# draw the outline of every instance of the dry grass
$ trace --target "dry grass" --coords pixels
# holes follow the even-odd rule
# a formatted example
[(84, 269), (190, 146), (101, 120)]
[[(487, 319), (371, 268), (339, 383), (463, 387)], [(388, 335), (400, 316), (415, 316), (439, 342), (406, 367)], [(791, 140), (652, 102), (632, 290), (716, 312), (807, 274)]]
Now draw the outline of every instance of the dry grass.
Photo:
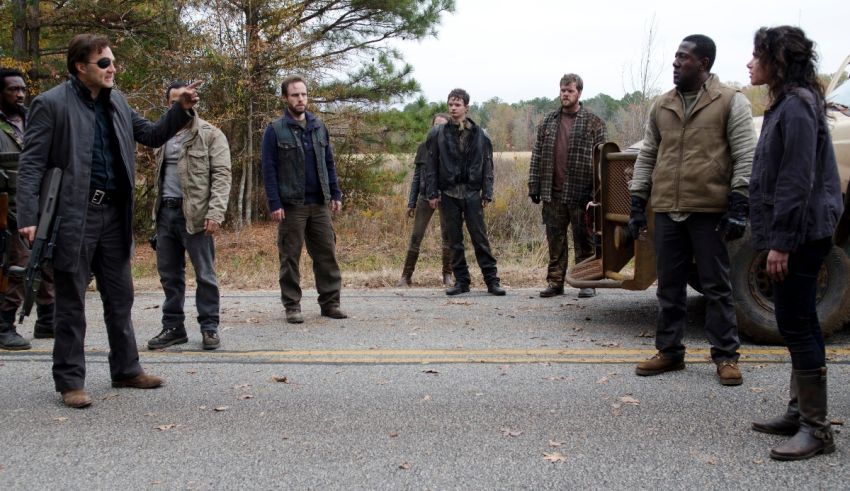
[[(489, 236), (503, 284), (512, 287), (535, 286), (544, 284), (547, 251), (539, 206), (531, 203), (527, 197), (527, 175), (530, 152), (509, 153), (495, 154), (495, 199), (485, 212)], [(344, 287), (392, 287), (400, 276), (413, 221), (406, 216), (407, 195), (412, 173), (408, 173), (406, 180), (388, 191), (387, 195), (376, 199), (368, 209), (347, 209), (333, 220), (337, 236), (337, 254), (342, 267)], [(240, 231), (224, 230), (216, 238), (216, 267), (220, 284), (224, 289), (278, 289), (278, 263), (276, 243), (276, 224), (266, 222), (255, 224)], [(441, 267), (439, 223), (435, 216), (423, 242), (419, 261), (413, 279), (416, 286), (439, 287)], [(153, 251), (139, 237), (133, 269), (137, 288), (144, 290), (159, 289)], [(302, 257), (302, 287), (313, 287), (311, 262), (305, 251)], [(465, 242), (473, 283), (483, 284), (467, 235)], [(405, 159), (390, 159), (387, 165), (395, 167), (404, 165)], [(193, 287), (192, 273), (189, 267), (187, 283)]]

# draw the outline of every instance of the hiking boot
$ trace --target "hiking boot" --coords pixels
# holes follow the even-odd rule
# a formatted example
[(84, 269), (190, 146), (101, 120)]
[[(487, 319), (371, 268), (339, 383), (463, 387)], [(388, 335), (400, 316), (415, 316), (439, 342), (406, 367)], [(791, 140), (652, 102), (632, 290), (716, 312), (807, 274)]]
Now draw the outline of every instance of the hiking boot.
[(800, 425), (800, 417), (793, 369), (792, 371), (790, 385), (790, 399), (787, 406), (786, 412), (782, 415), (771, 419), (760, 421), (754, 421), (752, 424), (752, 430), (760, 432), (770, 434), (793, 436), (799, 431)]
[(304, 322), (304, 319), (300, 309), (293, 309), (287, 308), (285, 314), (287, 323), (294, 324), (299, 324)]
[(717, 374), (721, 385), (728, 386), (732, 386), (741, 385), (743, 381), (741, 372), (736, 361), (727, 360), (717, 362)]
[(468, 284), (459, 283), (455, 283), (452, 287), (445, 290), (445, 294), (451, 296), (469, 292), (470, 289)]
[(87, 394), (84, 389), (76, 389), (65, 391), (61, 393), (64, 406), (78, 409), (86, 407), (92, 404), (92, 399)]
[(149, 389), (160, 387), (165, 381), (161, 378), (156, 376), (145, 374), (144, 372), (136, 376), (128, 379), (114, 380), (112, 382), (112, 387), (117, 388), (126, 388)]
[(340, 310), (339, 306), (329, 306), (321, 309), (321, 315), (327, 317), (335, 319), (343, 319), (348, 318), (347, 314)]
[(498, 296), (502, 296), (506, 295), (506, 290), (500, 287), (500, 283), (497, 281), (487, 285), (487, 292), (493, 295)]
[(452, 273), (443, 273), (442, 276), (442, 282), (444, 286), (449, 287), (453, 286), (454, 282), (454, 279)]
[(147, 345), (149, 349), (153, 350), (158, 349), (163, 349), (170, 346), (178, 344), (183, 344), (188, 342), (188, 338), (185, 329), (176, 329), (163, 328), (161, 332), (156, 336), (148, 341)]
[(686, 367), (683, 359), (669, 357), (659, 352), (649, 359), (639, 363), (635, 369), (635, 373), (640, 376), (652, 376), (661, 374), (666, 372), (682, 370)]
[(804, 460), (820, 454), (828, 454), (835, 451), (835, 443), (830, 421), (827, 417), (827, 368), (807, 370), (794, 370), (794, 375), (797, 392), (800, 417), (800, 429), (790, 440), (772, 449), (769, 456), (776, 460)]
[(37, 339), (43, 339), (54, 338), (54, 328), (53, 324), (54, 320), (54, 304), (42, 305), (37, 303), (37, 319), (33, 331), (33, 337)]
[(209, 330), (202, 330), (202, 343), (203, 349), (208, 350), (213, 350), (217, 349), (220, 345), (220, 339), (217, 331)]
[(15, 323), (15, 316), (16, 310), (0, 311), (0, 348), (8, 350), (26, 350), (31, 349), (31, 344), (16, 332)]
[(591, 298), (596, 296), (596, 289), (594, 288), (581, 288), (578, 294), (578, 298)]
[(539, 296), (543, 298), (549, 298), (564, 294), (564, 289), (562, 285), (561, 286), (555, 285), (549, 285), (547, 288), (539, 292)]

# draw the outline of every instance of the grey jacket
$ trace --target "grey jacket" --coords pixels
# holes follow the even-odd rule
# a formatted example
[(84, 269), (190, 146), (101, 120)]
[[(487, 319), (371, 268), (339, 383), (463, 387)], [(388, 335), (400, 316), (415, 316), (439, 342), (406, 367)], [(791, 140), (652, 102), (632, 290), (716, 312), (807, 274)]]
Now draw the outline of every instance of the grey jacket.
[[(228, 142), (224, 134), (217, 128), (201, 118), (196, 117), (188, 129), (189, 134), (182, 145), (178, 159), (177, 168), (183, 195), (183, 204), (182, 209), (186, 222), (186, 229), (189, 234), (195, 234), (203, 231), (205, 218), (223, 224), (231, 187), (231, 160)], [(165, 158), (165, 145), (154, 150), (157, 164), (156, 195), (153, 218), (156, 220), (160, 206), (160, 195), (163, 176), (163, 166)]]
[[(85, 229), (88, 205), (91, 170), (91, 158), (95, 128), (94, 104), (88, 91), (80, 82), (73, 78), (35, 98), (29, 110), (23, 150), (20, 159), (17, 200), (19, 229), (37, 225), (38, 199), (42, 178), (47, 168), (58, 167), (64, 171), (58, 204), (58, 215), (62, 217), (53, 258), (54, 269), (70, 272), (76, 271), (82, 245), (82, 233)], [(115, 158), (120, 158), (125, 172), (120, 178), (131, 191), (135, 182), (135, 141), (151, 147), (160, 147), (193, 118), (191, 112), (182, 110), (177, 102), (157, 123), (152, 123), (130, 108), (124, 96), (116, 89), (108, 93), (112, 111), (112, 122), (118, 147)], [(133, 193), (129, 192), (124, 206), (126, 243), (123, 251), (129, 259), (132, 248)]]

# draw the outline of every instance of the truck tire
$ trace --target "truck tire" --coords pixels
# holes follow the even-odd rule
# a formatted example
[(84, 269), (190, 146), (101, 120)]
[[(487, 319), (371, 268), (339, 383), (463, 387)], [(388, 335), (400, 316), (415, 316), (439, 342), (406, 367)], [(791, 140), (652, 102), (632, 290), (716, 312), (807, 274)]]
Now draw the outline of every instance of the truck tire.
[[(755, 251), (749, 246), (749, 229), (746, 236), (740, 240), (740, 244), (730, 248), (731, 262), (730, 274), (736, 311), (739, 332), (755, 342), (769, 344), (783, 344), (783, 340), (776, 325), (772, 300), (773, 286), (766, 273), (765, 266), (767, 251)], [(850, 319), (850, 259), (841, 247), (833, 246), (826, 258), (820, 272), (818, 280), (817, 307), (818, 316), (823, 334), (826, 337), (843, 328)]]

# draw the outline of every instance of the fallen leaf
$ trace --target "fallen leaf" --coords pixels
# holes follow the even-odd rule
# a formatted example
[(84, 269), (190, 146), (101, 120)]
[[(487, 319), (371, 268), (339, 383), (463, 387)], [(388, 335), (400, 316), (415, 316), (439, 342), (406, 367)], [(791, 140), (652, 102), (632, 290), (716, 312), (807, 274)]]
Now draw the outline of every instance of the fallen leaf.
[(260, 323), (260, 320), (257, 318), (249, 317), (246, 319), (246, 323), (252, 323), (256, 324)]
[(559, 452), (552, 452), (550, 453), (544, 452), (544, 459), (551, 463), (555, 463), (566, 462), (566, 455)]
[(253, 395), (249, 394), (243, 394), (238, 397), (238, 399), (243, 400), (253, 399), (254, 397)]
[(425, 369), (427, 370), (422, 370), (423, 373), (432, 374), (439, 374), (440, 372), (434, 369)]
[(157, 413), (149, 412), (148, 413), (144, 413), (143, 416), (150, 417), (157, 415), (155, 414)]
[(214, 408), (214, 411), (219, 412), (227, 411), (229, 408), (229, 406), (219, 406)]
[(241, 384), (233, 386), (233, 389), (242, 389), (246, 388), (251, 387), (251, 384)]
[(422, 400), (425, 401), (429, 401), (433, 398), (431, 396), (426, 394), (423, 398)]
[(832, 419), (831, 421), (831, 425), (837, 425), (839, 426), (844, 425), (844, 420), (838, 419)]
[(713, 465), (717, 465), (717, 459), (713, 457), (712, 457), (707, 460), (707, 462), (708, 464)]
[(627, 405), (633, 405), (637, 406), (640, 405), (640, 401), (637, 399), (628, 395), (620, 397), (619, 396), (618, 400)]
[(648, 331), (642, 331), (635, 337), (644, 338), (650, 338), (654, 337), (654, 334)]
[(553, 381), (558, 381), (565, 380), (566, 377), (562, 376), (551, 376), (547, 377), (544, 377), (544, 380)]
[(523, 432), (518, 430), (514, 430), (506, 427), (502, 427), (501, 430), (504, 436), (511, 437), (516, 437), (520, 436)]
[(762, 459), (756, 459), (751, 462), (754, 464), (763, 464), (764, 462), (764, 460)]
[(163, 481), (159, 480), (154, 480), (149, 483), (153, 485), (158, 485), (163, 483)]
[(597, 380), (596, 383), (599, 384), (606, 384), (610, 381), (609, 380), (608, 376), (603, 376), (603, 377)]
[(402, 462), (404, 463), (399, 464), (399, 469), (408, 470), (411, 468), (411, 464), (407, 462)]
[(176, 428), (177, 425), (175, 424), (168, 424), (164, 425), (161, 425), (156, 427), (157, 430), (164, 431)]
[(389, 380), (381, 379), (383, 380), (379, 380), (375, 383), (378, 385), (386, 385), (390, 383), (390, 381)]
[(120, 396), (119, 395), (118, 393), (110, 393), (112, 394), (108, 394), (101, 399), (104, 400), (104, 401), (114, 399)]
[(750, 391), (754, 393), (761, 393), (765, 392), (765, 389), (760, 387), (750, 387)]
[(196, 374), (197, 372), (197, 370), (195, 369), (189, 369), (185, 372), (188, 374)]
[(286, 376), (273, 376), (272, 379), (275, 382), (287, 384), (289, 383), (288, 377)]
[(68, 420), (68, 418), (66, 417), (57, 417), (52, 419), (55, 421), (60, 422), (64, 422)]
[(390, 434), (389, 432), (389, 437), (394, 438), (399, 436), (399, 433), (397, 432), (391, 432)]
[(549, 446), (552, 447), (558, 447), (562, 446), (564, 442), (559, 441), (549, 440)]

